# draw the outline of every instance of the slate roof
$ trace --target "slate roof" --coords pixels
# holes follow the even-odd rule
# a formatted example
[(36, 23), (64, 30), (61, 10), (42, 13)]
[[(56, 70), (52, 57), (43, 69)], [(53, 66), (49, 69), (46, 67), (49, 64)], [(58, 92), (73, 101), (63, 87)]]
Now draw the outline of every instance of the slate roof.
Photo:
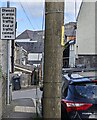
[(65, 25), (65, 36), (76, 36), (76, 22), (71, 22), (66, 24)]
[[(25, 30), (24, 32), (20, 34), (17, 38), (17, 42), (16, 43), (24, 48), (27, 52), (32, 53), (42, 53), (44, 50), (44, 36), (43, 38), (44, 34), (44, 31), (40, 30), (42, 31), (37, 31)], [(75, 30), (76, 26), (76, 22), (72, 22), (65, 24), (65, 36), (76, 36), (76, 28)], [(18, 42), (18, 39), (30, 39), (30, 41), (38, 41), (36, 42)]]
[(44, 43), (42, 42), (16, 42), (17, 44), (21, 46), (29, 53), (42, 53), (44, 50)]
[(18, 36), (17, 37), (16, 39), (18, 40), (19, 39), (29, 39), (33, 41), (37, 41), (42, 42), (44, 39), (44, 31), (40, 30), (42, 31), (34, 31), (30, 30), (26, 30)]
[[(39, 31), (26, 30), (18, 36), (17, 37), (16, 39), (18, 40), (19, 39), (29, 39), (33, 41), (34, 41), (44, 42), (44, 31), (41, 30)], [(65, 36), (76, 36), (76, 28), (75, 30), (76, 26), (76, 22), (70, 22), (66, 24), (65, 25)]]

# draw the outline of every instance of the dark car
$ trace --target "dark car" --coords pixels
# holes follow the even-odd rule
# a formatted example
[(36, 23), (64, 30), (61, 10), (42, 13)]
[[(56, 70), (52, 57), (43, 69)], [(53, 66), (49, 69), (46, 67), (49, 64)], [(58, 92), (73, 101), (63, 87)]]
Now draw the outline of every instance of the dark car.
[(62, 95), (61, 106), (62, 120), (82, 120), (93, 119), (91, 120), (97, 119), (97, 81), (96, 77), (84, 77), (80, 76), (77, 74), (70, 74), (72, 75), (65, 74), (67, 75), (63, 75), (62, 84)]

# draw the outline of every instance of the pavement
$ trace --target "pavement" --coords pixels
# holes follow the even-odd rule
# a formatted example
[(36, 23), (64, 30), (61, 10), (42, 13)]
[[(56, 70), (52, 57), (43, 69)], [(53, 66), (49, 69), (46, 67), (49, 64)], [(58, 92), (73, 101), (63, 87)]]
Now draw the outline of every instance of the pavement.
[(12, 98), (13, 100), (17, 99), (26, 98), (30, 98), (34, 100), (34, 102), (37, 98), (41, 99), (42, 94), (42, 90), (41, 92), (38, 86), (36, 90), (36, 86), (34, 87), (30, 88), (32, 87), (28, 88), (25, 88), (18, 90), (12, 92)]
[(29, 120), (31, 119), (32, 120), (32, 118), (36, 118), (37, 117), (36, 114), (36, 110), (33, 100), (29, 98), (23, 98), (21, 99), (17, 99), (12, 101), (10, 105), (7, 105), (6, 111), (4, 115), (3, 114), (3, 119), (5, 120), (6, 119), (7, 120), (9, 118), (15, 120), (13, 119), (19, 118), (23, 119), (24, 120), (24, 119)]
[[(39, 118), (37, 114), (36, 113), (36, 107), (35, 100), (33, 98), (29, 98), (28, 96), (28, 98), (26, 97), (29, 90), (30, 93), (31, 89), (30, 87), (30, 89), (22, 90), (22, 93), (20, 89), (20, 91), (16, 91), (12, 93), (18, 97), (15, 97), (15, 99), (13, 99), (9, 105), (8, 104), (6, 108), (5, 115), (4, 113), (2, 117), (3, 119), (1, 120), (14, 120), (18, 119), (23, 120), (31, 120), (35, 119), (36, 120), (38, 118)], [(17, 93), (21, 95), (18, 95), (17, 96), (16, 92)], [(21, 96), (23, 95), (23, 98), (19, 97)], [(25, 96), (24, 94), (25, 92)]]

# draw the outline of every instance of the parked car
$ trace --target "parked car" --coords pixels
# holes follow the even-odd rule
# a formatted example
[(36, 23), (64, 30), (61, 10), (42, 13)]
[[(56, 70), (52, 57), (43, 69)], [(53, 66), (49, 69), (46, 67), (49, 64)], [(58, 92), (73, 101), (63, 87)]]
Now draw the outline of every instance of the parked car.
[[(62, 87), (61, 91), (62, 95), (61, 104), (61, 120), (83, 120), (92, 119), (92, 120), (97, 118), (97, 80), (95, 76), (93, 77), (85, 77), (81, 76), (78, 74), (73, 74), (72, 73), (68, 74), (62, 75)], [(43, 100), (43, 96), (41, 100), (42, 102)], [(41, 113), (43, 114), (42, 110)]]
[(61, 110), (62, 116), (62, 120), (78, 120), (97, 119), (97, 80), (95, 76), (93, 77), (84, 77), (80, 76), (77, 74), (71, 74), (71, 76), (67, 74), (65, 75), (63, 75), (62, 84), (62, 97), (61, 104), (62, 112)]

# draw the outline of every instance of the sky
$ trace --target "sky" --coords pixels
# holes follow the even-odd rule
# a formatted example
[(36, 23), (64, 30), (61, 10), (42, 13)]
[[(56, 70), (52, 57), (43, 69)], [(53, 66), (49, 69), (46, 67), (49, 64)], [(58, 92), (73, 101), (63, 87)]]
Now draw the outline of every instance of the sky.
[[(32, 0), (26, 0), (28, 2), (25, 2), (25, 0), (14, 0), (10, 0), (10, 7), (16, 7), (17, 10), (16, 15), (17, 27), (16, 34), (18, 35), (20, 34), (27, 29), (30, 30), (36, 31), (39, 30), (44, 30), (45, 23), (44, 22), (45, 18), (44, 9), (45, 11), (44, 5), (44, 1), (40, 0), (36, 0), (36, 2)], [(76, 20), (76, 17), (79, 10), (80, 5), (82, 0), (71, 0), (65, 0), (64, 19), (64, 23), (73, 22), (77, 21)], [(7, 5), (7, 0), (0, 0), (0, 7), (6, 7)], [(76, 5), (75, 2), (75, 1), (76, 1)], [(76, 11), (75, 9), (76, 7)]]

